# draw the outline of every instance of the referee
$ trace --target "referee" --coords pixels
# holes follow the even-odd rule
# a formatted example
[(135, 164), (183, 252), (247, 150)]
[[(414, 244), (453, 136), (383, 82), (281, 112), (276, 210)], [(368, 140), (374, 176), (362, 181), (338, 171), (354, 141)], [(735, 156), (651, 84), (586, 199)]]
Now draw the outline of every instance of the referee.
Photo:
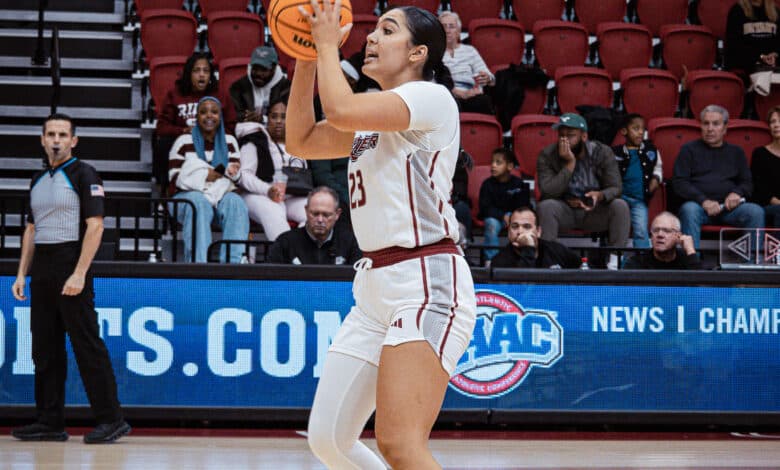
[(90, 405), (98, 424), (96, 428), (84, 436), (85, 443), (102, 443), (111, 442), (130, 432), (130, 427), (123, 419), (117, 396), (117, 385), (107, 349), (99, 334), (90, 265), (101, 242), (103, 227), (104, 192), (102, 182), (93, 168), (70, 154), (78, 141), (72, 120), (65, 114), (53, 114), (44, 122), (41, 142), (47, 156), (46, 168), (33, 177), (30, 188), (30, 213), (23, 237), (21, 257), (16, 280), (12, 287), (14, 298), (25, 301), (25, 276), (30, 270), (32, 355), (35, 368), (35, 395), (37, 418), (35, 423), (12, 430), (12, 436), (22, 440), (47, 441), (65, 441), (68, 437), (64, 425), (64, 410), (67, 357), (65, 347), (65, 332), (69, 336)]

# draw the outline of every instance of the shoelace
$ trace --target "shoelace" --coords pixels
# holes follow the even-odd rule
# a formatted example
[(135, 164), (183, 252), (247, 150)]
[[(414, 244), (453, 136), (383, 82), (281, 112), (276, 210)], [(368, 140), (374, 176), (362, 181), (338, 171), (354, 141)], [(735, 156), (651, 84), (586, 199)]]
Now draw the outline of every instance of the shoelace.
[(369, 258), (364, 257), (360, 259), (353, 264), (353, 269), (356, 271), (363, 271), (371, 269), (373, 264), (372, 260)]

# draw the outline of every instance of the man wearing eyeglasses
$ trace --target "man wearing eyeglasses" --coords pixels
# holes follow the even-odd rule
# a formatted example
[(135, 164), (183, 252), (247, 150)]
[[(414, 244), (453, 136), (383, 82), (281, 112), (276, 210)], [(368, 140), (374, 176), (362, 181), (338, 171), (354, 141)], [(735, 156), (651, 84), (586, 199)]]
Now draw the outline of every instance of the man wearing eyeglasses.
[(325, 186), (319, 186), (311, 191), (307, 197), (305, 226), (296, 228), (283, 233), (276, 240), (269, 250), (267, 261), (271, 263), (288, 264), (322, 264), (339, 265), (346, 264), (351, 265), (361, 258), (362, 254), (352, 231), (344, 224), (336, 224), (341, 213), (338, 195), (333, 189)]
[(672, 270), (701, 269), (702, 265), (695, 248), (693, 237), (682, 233), (680, 221), (675, 215), (669, 212), (663, 212), (655, 217), (651, 224), (650, 235), (652, 250), (647, 253), (640, 253), (626, 260), (623, 269), (668, 269)]
[(491, 261), (491, 267), (497, 267), (575, 269), (579, 268), (582, 259), (576, 253), (558, 242), (541, 239), (541, 229), (538, 225), (536, 212), (532, 209), (527, 207), (522, 207), (513, 211), (509, 220), (508, 231), (509, 244), (502, 249)]

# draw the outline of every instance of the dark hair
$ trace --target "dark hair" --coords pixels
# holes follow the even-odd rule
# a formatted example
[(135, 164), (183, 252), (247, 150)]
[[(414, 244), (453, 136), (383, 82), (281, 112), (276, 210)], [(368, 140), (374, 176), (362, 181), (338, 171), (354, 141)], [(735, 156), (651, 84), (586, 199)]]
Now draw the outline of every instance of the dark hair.
[(517, 163), (514, 153), (504, 147), (498, 147), (491, 152), (491, 156), (498, 154), (502, 156), (507, 163), (516, 167)]
[(204, 53), (196, 52), (188, 58), (183, 68), (182, 76), (176, 80), (176, 86), (180, 94), (184, 96), (190, 95), (193, 93), (192, 86), (192, 74), (195, 63), (199, 60), (204, 59), (208, 62), (210, 70), (210, 74), (208, 83), (205, 92), (206, 95), (213, 94), (218, 89), (218, 81), (216, 77), (215, 68), (209, 59), (208, 55)]
[(411, 39), (413, 46), (424, 45), (428, 47), (428, 56), (422, 70), (423, 80), (431, 80), (435, 78), (437, 82), (449, 75), (449, 71), (441, 60), (446, 50), (446, 34), (438, 18), (428, 11), (414, 6), (403, 6), (397, 8), (405, 14), (408, 29), (411, 34)]
[(631, 123), (635, 120), (637, 119), (641, 119), (645, 121), (644, 117), (640, 114), (636, 113), (630, 113), (623, 117), (620, 124), (620, 129), (628, 128)]
[(272, 88), (271, 93), (269, 99), (269, 104), (267, 110), (268, 113), (270, 113), (270, 109), (277, 104), (280, 103), (287, 105), (290, 93), (290, 88), (287, 86), (280, 87), (276, 87)]
[(42, 133), (45, 134), (46, 130), (46, 126), (48, 122), (54, 120), (58, 120), (67, 121), (70, 125), (71, 136), (76, 136), (76, 126), (70, 116), (63, 113), (55, 113), (48, 116), (44, 122), (42, 128)]
[(511, 217), (514, 213), (527, 212), (531, 212), (534, 216), (535, 224), (538, 228), (539, 223), (538, 222), (538, 215), (536, 211), (532, 208), (528, 206), (524, 206), (514, 209), (510, 215), (510, 219), (511, 221)]

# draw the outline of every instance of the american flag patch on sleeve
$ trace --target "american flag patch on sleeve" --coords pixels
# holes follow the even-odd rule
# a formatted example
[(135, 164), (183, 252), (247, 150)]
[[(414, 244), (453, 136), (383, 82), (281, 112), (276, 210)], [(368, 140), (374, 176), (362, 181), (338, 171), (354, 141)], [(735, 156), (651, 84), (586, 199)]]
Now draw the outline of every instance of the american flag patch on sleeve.
[(105, 194), (103, 186), (98, 184), (93, 184), (91, 185), (90, 186), (90, 192), (91, 196), (94, 196), (105, 197)]

